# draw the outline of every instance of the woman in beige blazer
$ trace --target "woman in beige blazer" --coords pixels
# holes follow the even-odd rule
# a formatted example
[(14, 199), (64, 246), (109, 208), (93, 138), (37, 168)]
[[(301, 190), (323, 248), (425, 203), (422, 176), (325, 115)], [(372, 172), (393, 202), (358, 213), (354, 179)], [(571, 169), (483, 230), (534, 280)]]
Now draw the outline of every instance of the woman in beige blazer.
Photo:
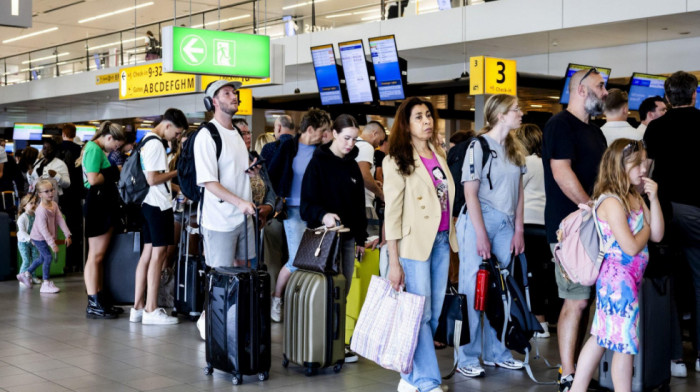
[(407, 99), (399, 106), (391, 132), (389, 154), (384, 158), (385, 231), (388, 244), (390, 269), (388, 277), (395, 290), (405, 285), (405, 291), (426, 297), (425, 305), (411, 374), (401, 374), (398, 392), (425, 392), (440, 391), (441, 378), (433, 341), (446, 290), (450, 247), (457, 252), (457, 242), (450, 210), (453, 203), (455, 186), (445, 159), (445, 154), (438, 141), (438, 133), (434, 126), (436, 122), (435, 111), (431, 103), (414, 97)]

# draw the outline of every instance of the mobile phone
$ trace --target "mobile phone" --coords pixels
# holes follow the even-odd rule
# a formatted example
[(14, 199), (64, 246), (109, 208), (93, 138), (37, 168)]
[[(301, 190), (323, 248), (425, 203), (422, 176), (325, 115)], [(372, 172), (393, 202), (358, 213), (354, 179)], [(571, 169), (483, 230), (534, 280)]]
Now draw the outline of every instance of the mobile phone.
[(254, 169), (257, 166), (261, 166), (264, 162), (265, 164), (265, 159), (261, 158), (259, 158), (256, 162), (247, 168), (246, 171), (247, 172)]

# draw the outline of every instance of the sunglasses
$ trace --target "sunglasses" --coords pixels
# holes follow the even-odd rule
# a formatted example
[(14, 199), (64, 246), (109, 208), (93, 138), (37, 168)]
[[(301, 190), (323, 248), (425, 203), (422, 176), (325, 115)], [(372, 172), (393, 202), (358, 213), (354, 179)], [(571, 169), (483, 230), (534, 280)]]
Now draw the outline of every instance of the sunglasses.
[(646, 145), (644, 141), (642, 140), (633, 140), (624, 147), (623, 152), (623, 156), (627, 156), (632, 153), (640, 151), (640, 149), (646, 150)]
[(590, 68), (588, 70), (581, 79), (579, 83), (582, 83), (589, 75), (593, 73), (595, 74), (599, 74), (599, 71), (594, 67)]

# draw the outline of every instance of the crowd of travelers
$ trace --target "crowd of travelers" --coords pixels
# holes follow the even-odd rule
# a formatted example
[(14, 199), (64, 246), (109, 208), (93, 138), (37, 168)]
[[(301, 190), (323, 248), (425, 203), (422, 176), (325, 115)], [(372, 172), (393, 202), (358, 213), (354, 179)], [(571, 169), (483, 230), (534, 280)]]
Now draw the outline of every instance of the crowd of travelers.
[[(585, 391), (605, 350), (613, 350), (612, 373), (615, 390), (631, 390), (634, 356), (640, 353), (639, 293), (647, 263), (656, 263), (649, 249), (659, 243), (671, 243), (682, 251), (692, 272), (696, 305), (695, 314), (700, 314), (700, 201), (697, 183), (685, 174), (698, 166), (693, 150), (700, 144), (700, 111), (694, 107), (698, 82), (694, 75), (679, 70), (665, 81), (666, 98), (652, 97), (641, 103), (639, 129), (628, 124), (627, 94), (617, 89), (606, 90), (602, 75), (594, 68), (578, 71), (571, 77), (569, 106), (549, 119), (544, 127), (522, 123), (523, 113), (517, 96), (491, 95), (484, 105), (484, 128), (453, 135), (460, 171), (452, 171), (439, 133), (436, 108), (427, 99), (407, 98), (398, 107), (390, 131), (377, 121), (360, 126), (355, 118), (344, 113), (334, 119), (324, 110), (310, 108), (296, 125), (287, 114), (276, 117), (273, 135), (263, 135), (253, 143), (248, 122), (237, 117), (239, 82), (215, 81), (204, 92), (218, 136), (203, 126), (194, 140), (196, 183), (203, 191), (197, 216), (207, 266), (257, 266), (252, 219), (257, 213), (264, 230), (263, 247), (272, 277), (271, 320), (282, 323), (285, 287), (295, 269), (293, 262), (306, 228), (346, 226), (339, 254), (349, 290), (355, 259), (368, 247), (382, 247), (388, 256), (388, 269), (383, 273), (393, 287), (426, 297), (411, 373), (401, 375), (398, 391), (440, 391), (442, 380), (438, 365), (434, 335), (450, 280), (473, 303), (481, 261), (494, 257), (506, 269), (514, 256), (526, 252), (532, 271), (532, 309), (543, 329), (534, 338), (549, 338), (549, 327), (555, 325), (561, 363), (559, 391)], [(62, 141), (46, 139), (40, 156), (29, 146), (16, 156), (21, 198), (18, 210), (18, 241), (22, 262), (17, 278), (24, 287), (41, 283), (41, 293), (57, 293), (61, 290), (49, 278), (49, 265), (58, 243), (81, 245), (81, 231), (88, 243), (83, 271), (87, 296), (86, 317), (109, 320), (124, 311), (104, 296), (102, 264), (120, 214), (117, 184), (127, 153), (137, 147), (149, 189), (141, 205), (143, 249), (135, 274), (135, 300), (128, 319), (145, 324), (176, 324), (178, 320), (156, 304), (162, 269), (169, 265), (180, 228), (175, 226), (174, 196), (179, 194), (177, 163), (184, 139), (193, 136), (183, 112), (170, 108), (138, 145), (121, 125), (107, 121), (100, 125), (93, 139), (81, 147), (73, 142), (75, 126), (64, 125)], [(560, 223), (580, 205), (596, 202), (601, 237), (609, 244), (595, 286), (573, 283), (552, 258)], [(486, 376), (484, 366), (518, 370), (524, 366), (506, 347), (487, 318), (468, 306), (470, 342), (456, 349), (456, 373), (469, 378)], [(678, 320), (672, 321), (673, 329), (667, 343), (672, 349), (671, 373), (677, 377), (686, 377)], [(608, 122), (600, 129), (592, 119), (605, 113)], [(346, 348), (346, 363), (358, 360), (354, 353)], [(451, 260), (456, 263), (456, 282), (449, 273)], [(591, 305), (595, 310), (590, 331), (587, 326)], [(11, 175), (6, 163), (3, 182)], [(66, 239), (56, 239), (59, 226)], [(42, 276), (32, 275), (42, 266)], [(694, 332), (700, 338), (700, 322)], [(694, 368), (700, 372), (700, 356)]]

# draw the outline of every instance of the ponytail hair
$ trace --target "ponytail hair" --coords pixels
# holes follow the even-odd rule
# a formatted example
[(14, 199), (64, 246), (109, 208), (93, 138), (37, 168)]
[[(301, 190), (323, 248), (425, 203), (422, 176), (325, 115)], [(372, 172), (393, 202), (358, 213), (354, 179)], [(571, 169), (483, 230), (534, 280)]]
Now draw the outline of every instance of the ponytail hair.
[[(121, 141), (126, 141), (126, 133), (121, 125), (114, 123), (110, 121), (106, 121), (101, 123), (97, 131), (91, 140), (93, 142), (101, 137), (110, 135), (114, 140)], [(84, 152), (87, 143), (84, 144), (80, 157), (76, 161), (75, 165), (77, 167), (81, 165)]]
[[(499, 120), (498, 115), (506, 115), (518, 101), (517, 97), (505, 94), (496, 94), (487, 99), (484, 109), (485, 126), (477, 133), (480, 136), (492, 130)], [(514, 132), (511, 130), (506, 137), (504, 145), (506, 153), (507, 160), (518, 166), (525, 166), (525, 158), (528, 154), (522, 142), (516, 137)]]

